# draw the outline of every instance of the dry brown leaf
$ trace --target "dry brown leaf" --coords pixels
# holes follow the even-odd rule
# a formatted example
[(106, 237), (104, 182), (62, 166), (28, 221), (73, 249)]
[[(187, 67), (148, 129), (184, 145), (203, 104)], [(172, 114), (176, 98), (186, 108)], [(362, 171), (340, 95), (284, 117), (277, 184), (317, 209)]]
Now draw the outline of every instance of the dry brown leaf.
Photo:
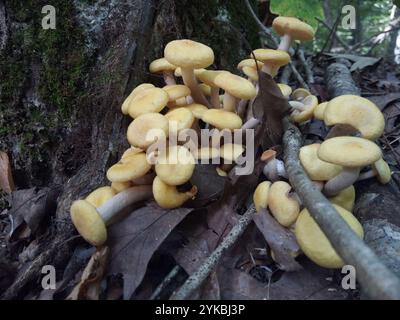
[(0, 190), (2, 190), (8, 194), (12, 194), (10, 193), (15, 190), (15, 186), (12, 174), (11, 169), (10, 163), (8, 155), (4, 152), (0, 150)]
[(101, 292), (101, 287), (100, 287), (103, 276), (105, 272), (109, 254), (109, 247), (103, 247), (95, 252), (92, 256), (84, 270), (82, 274), (80, 282), (78, 283), (66, 299), (69, 300), (99, 300), (99, 296)]
[(258, 228), (264, 236), (264, 237), (274, 254), (274, 259), (280, 267), (280, 269), (287, 271), (295, 271), (301, 269), (301, 265), (293, 258), (300, 253), (300, 249), (293, 233), (279, 224), (269, 213), (266, 209), (263, 209), (252, 217)]
[(149, 202), (143, 207), (132, 212), (126, 219), (111, 226), (108, 231), (109, 241), (109, 245), (111, 253), (109, 274), (122, 274), (124, 279), (124, 299), (129, 299), (142, 281), (146, 271), (149, 262), (154, 253), (169, 234), (192, 210), (188, 208), (180, 208), (172, 210), (163, 209), (153, 202)]

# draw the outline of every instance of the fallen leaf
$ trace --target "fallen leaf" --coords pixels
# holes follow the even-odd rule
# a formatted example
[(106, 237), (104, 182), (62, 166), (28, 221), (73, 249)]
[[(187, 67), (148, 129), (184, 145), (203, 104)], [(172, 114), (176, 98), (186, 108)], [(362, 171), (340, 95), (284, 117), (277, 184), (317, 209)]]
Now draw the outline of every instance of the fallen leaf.
[(215, 165), (207, 164), (196, 164), (194, 172), (190, 180), (191, 184), (197, 186), (198, 192), (194, 200), (191, 200), (186, 203), (186, 207), (193, 207), (197, 208), (206, 206), (212, 202), (216, 201), (222, 197), (227, 178), (221, 176), (217, 173)]
[(379, 62), (382, 58), (377, 58), (361, 56), (354, 55), (348, 54), (339, 54), (323, 53), (335, 59), (341, 58), (349, 60), (353, 63), (350, 69), (351, 72), (358, 70), (362, 70), (366, 68), (367, 67), (372, 66)]
[(143, 279), (149, 262), (154, 253), (169, 234), (192, 210), (188, 208), (180, 208), (172, 210), (167, 210), (161, 208), (153, 202), (149, 202), (143, 207), (132, 212), (126, 219), (111, 226), (108, 231), (110, 253), (111, 251), (109, 274), (122, 274), (124, 279), (124, 299), (129, 299), (132, 295)]
[(295, 271), (301, 269), (301, 265), (294, 258), (301, 252), (293, 233), (279, 224), (269, 213), (267, 209), (263, 209), (253, 216), (253, 220), (264, 237), (274, 254), (274, 259), (281, 269), (287, 271)]
[(255, 151), (261, 143), (263, 151), (275, 145), (281, 144), (283, 133), (282, 119), (290, 108), (287, 100), (283, 96), (280, 89), (272, 78), (264, 72), (259, 72), (259, 92), (252, 106), (253, 110), (253, 116), (260, 121), (263, 125), (256, 129), (255, 138)]
[(13, 192), (10, 197), (10, 204), (11, 208), (8, 212), (13, 220), (10, 241), (28, 237), (32, 234), (36, 233), (42, 220), (49, 214), (53, 213), (56, 207), (56, 200), (59, 194), (59, 190), (47, 188), (42, 189), (33, 188), (29, 189), (19, 190)]
[(357, 129), (350, 125), (346, 124), (339, 124), (335, 125), (330, 129), (328, 134), (326, 135), (325, 140), (330, 139), (335, 137), (346, 136), (352, 136), (359, 137), (362, 135), (361, 134)]
[(109, 255), (109, 251), (108, 247), (103, 247), (95, 252), (92, 256), (84, 270), (81, 277), (81, 281), (77, 284), (66, 300), (99, 300), (99, 296), (101, 292), (101, 282), (106, 269), (107, 261)]
[(8, 194), (15, 190), (14, 180), (13, 180), (10, 163), (8, 155), (4, 152), (0, 151), (0, 190), (2, 190)]
[(400, 93), (390, 93), (383, 96), (382, 95), (378, 96), (371, 96), (367, 98), (370, 100), (378, 106), (381, 111), (382, 111), (394, 102), (398, 100), (400, 100)]

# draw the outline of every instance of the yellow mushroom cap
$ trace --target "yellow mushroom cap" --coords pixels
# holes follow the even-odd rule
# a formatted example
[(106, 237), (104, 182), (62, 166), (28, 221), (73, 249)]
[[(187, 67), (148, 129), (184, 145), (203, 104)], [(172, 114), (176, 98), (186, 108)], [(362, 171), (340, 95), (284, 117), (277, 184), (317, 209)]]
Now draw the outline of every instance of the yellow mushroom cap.
[(352, 126), (358, 130), (361, 133), (362, 137), (370, 140), (374, 140), (381, 136), (384, 130), (385, 124), (384, 116), (377, 106), (367, 99), (353, 95), (344, 95), (333, 99), (328, 104), (324, 113), (324, 120), (326, 125), (330, 126), (338, 124), (347, 124)]
[(257, 49), (253, 51), (253, 53), (257, 60), (258, 60), (266, 64), (275, 65), (273, 66), (280, 67), (286, 65), (291, 61), (290, 55), (285, 51), (281, 50), (267, 49), (260, 48), (262, 49)]
[(234, 97), (246, 100), (249, 100), (255, 97), (257, 93), (255, 88), (253, 84), (249, 81), (243, 78), (228, 72), (224, 72), (216, 76), (214, 81), (217, 86), (223, 89)]
[(195, 167), (195, 161), (194, 157), (190, 151), (186, 148), (182, 146), (171, 146), (168, 150), (161, 153), (159, 157), (155, 166), (155, 170), (158, 177), (164, 182), (169, 185), (174, 186), (181, 185), (189, 181), (193, 174)]
[(129, 158), (134, 155), (139, 153), (143, 153), (144, 150), (143, 149), (131, 146), (131, 147), (126, 150), (125, 151), (122, 155), (121, 158), (121, 162), (129, 161)]
[(389, 166), (386, 161), (384, 161), (381, 157), (380, 159), (371, 165), (372, 166), (372, 170), (374, 171), (379, 182), (383, 184), (388, 184), (391, 179), (391, 170)]
[(168, 93), (169, 98), (169, 102), (172, 102), (185, 97), (189, 96), (191, 93), (190, 88), (184, 85), (178, 85), (168, 85), (163, 87), (163, 90)]
[(96, 208), (100, 207), (100, 206), (113, 197), (116, 193), (114, 189), (112, 187), (108, 186), (104, 186), (97, 189), (92, 192), (87, 196), (85, 200), (90, 203), (90, 204)]
[[(296, 222), (295, 234), (298, 244), (307, 257), (317, 264), (325, 268), (340, 268), (344, 265), (344, 261), (338, 255), (328, 239), (314, 220), (309, 213), (307, 209), (303, 209), (300, 214)], [(349, 226), (360, 238), (363, 238), (364, 234), (362, 226), (352, 214), (352, 213), (334, 204), (334, 207)]]
[(131, 181), (128, 181), (124, 182), (112, 182), (111, 184), (111, 188), (117, 193), (119, 193), (126, 189), (130, 188), (133, 184)]
[(315, 107), (318, 105), (318, 101), (317, 97), (313, 95), (308, 96), (302, 100), (303, 105), (304, 103), (305, 110), (303, 111), (294, 110), (290, 117), (294, 122), (298, 123), (302, 123), (311, 119), (313, 118), (314, 112)]
[(153, 88), (156, 87), (152, 84), (148, 83), (143, 83), (135, 88), (125, 100), (122, 105), (121, 109), (122, 113), (126, 115), (128, 114), (129, 104), (132, 99), (141, 92), (147, 89)]
[(213, 64), (214, 60), (214, 55), (213, 50), (209, 47), (201, 43), (186, 39), (181, 40), (175, 40), (168, 43), (165, 48), (164, 53), (165, 58), (172, 64), (180, 67), (194, 69), (205, 68)]
[(219, 129), (231, 129), (229, 130), (240, 129), (242, 126), (242, 120), (237, 114), (221, 109), (210, 109), (203, 113), (202, 120), (205, 122)]
[(355, 194), (355, 189), (353, 185), (350, 186), (340, 191), (336, 196), (329, 198), (330, 202), (339, 206), (351, 212), (353, 211), (355, 200), (356, 192)]
[(324, 113), (327, 106), (329, 102), (324, 102), (317, 105), (314, 110), (314, 118), (321, 120), (324, 120)]
[(295, 100), (301, 101), (306, 98), (306, 97), (311, 95), (311, 93), (306, 89), (302, 88), (298, 88), (294, 90), (292, 94), (292, 98)]
[(315, 32), (313, 28), (309, 25), (296, 18), (292, 17), (284, 17), (280, 16), (275, 18), (272, 25), (274, 29), (280, 36), (289, 35), (295, 40), (306, 41), (313, 40)]
[(145, 153), (138, 153), (123, 159), (118, 163), (109, 168), (107, 172), (107, 177), (109, 181), (114, 182), (124, 182), (128, 181), (144, 176), (152, 168), (148, 161)]
[(107, 232), (105, 224), (102, 218), (98, 213), (95, 207), (86, 200), (79, 200), (72, 203), (70, 211), (71, 219), (74, 225), (80, 234), (84, 239), (90, 243), (95, 246), (100, 246), (106, 242), (107, 238)]
[(269, 194), (269, 190), (272, 182), (266, 181), (259, 183), (253, 195), (253, 200), (255, 207), (258, 213), (261, 209), (267, 209), (268, 203)]
[(215, 78), (219, 75), (225, 73), (229, 73), (228, 71), (218, 70), (202, 70), (204, 71), (200, 72), (196, 75), (197, 79), (204, 83), (205, 84), (209, 85), (211, 87), (217, 87), (217, 85), (215, 83)]
[(161, 73), (165, 71), (174, 71), (176, 68), (177, 67), (170, 63), (164, 58), (159, 58), (161, 59), (157, 59), (150, 63), (149, 70), (151, 73)]
[(248, 67), (256, 69), (258, 68), (256, 67), (257, 65), (260, 70), (263, 67), (264, 63), (260, 61), (256, 60), (253, 59), (255, 58), (251, 58), (249, 59), (245, 59), (240, 62), (237, 66), (237, 69), (242, 70), (244, 66), (245, 67)]
[(142, 114), (132, 121), (128, 128), (127, 135), (128, 142), (132, 145), (141, 149), (145, 149), (158, 140), (168, 137), (169, 124), (168, 120), (165, 116), (158, 113), (148, 113), (146, 114)]
[(257, 69), (251, 67), (245, 66), (242, 68), (242, 72), (249, 78), (253, 81), (258, 81), (259, 79), (258, 73)]
[(373, 163), (380, 159), (382, 155), (380, 148), (374, 143), (368, 140), (362, 138), (345, 136), (343, 137), (337, 137), (326, 140), (320, 146), (318, 153), (318, 157), (322, 160), (331, 163), (340, 165), (344, 167), (362, 167)]
[(318, 181), (328, 181), (336, 176), (342, 171), (342, 167), (338, 165), (320, 160), (318, 156), (318, 151), (321, 145), (317, 143), (312, 145), (303, 146), (300, 150), (299, 155), (300, 161), (307, 174), (311, 180)]
[(168, 119), (170, 131), (175, 134), (179, 133), (182, 130), (191, 128), (194, 122), (195, 118), (191, 110), (185, 107), (180, 107), (182, 108), (176, 108), (168, 112), (165, 116)]
[(187, 201), (192, 198), (197, 194), (197, 187), (193, 186), (191, 190), (187, 192), (180, 193), (175, 186), (171, 186), (163, 182), (159, 177), (155, 177), (152, 187), (154, 199), (160, 207), (167, 209), (171, 209), (179, 207)]
[(184, 107), (188, 109), (189, 109), (193, 114), (195, 118), (200, 119), (202, 119), (203, 116), (206, 111), (209, 110), (207, 107), (201, 104), (199, 104), (193, 103), (195, 104), (191, 104)]
[(287, 85), (282, 83), (279, 83), (277, 84), (282, 93), (283, 96), (288, 99), (292, 93), (292, 89), (291, 87)]
[(215, 159), (220, 157), (220, 150), (216, 148), (210, 147), (203, 147), (193, 151), (193, 155), (196, 160), (211, 159)]
[(129, 106), (128, 113), (132, 118), (136, 118), (142, 114), (151, 113), (156, 113), (161, 111), (167, 104), (169, 100), (169, 96), (163, 89), (157, 88), (151, 88), (144, 91), (139, 95), (135, 97), (130, 101)]
[(245, 149), (244, 148), (241, 144), (238, 144), (228, 143), (221, 146), (220, 151), (221, 158), (229, 162), (235, 162), (243, 153)]
[(200, 82), (199, 87), (203, 94), (207, 96), (211, 96), (211, 87), (208, 85), (204, 83), (201, 83)]
[(292, 188), (287, 182), (281, 181), (277, 181), (272, 184), (269, 189), (268, 204), (270, 210), (272, 214), (279, 223), (284, 226), (287, 227), (293, 224), (296, 220), (299, 214), (300, 210), (300, 205), (298, 201), (290, 196), (289, 194)]

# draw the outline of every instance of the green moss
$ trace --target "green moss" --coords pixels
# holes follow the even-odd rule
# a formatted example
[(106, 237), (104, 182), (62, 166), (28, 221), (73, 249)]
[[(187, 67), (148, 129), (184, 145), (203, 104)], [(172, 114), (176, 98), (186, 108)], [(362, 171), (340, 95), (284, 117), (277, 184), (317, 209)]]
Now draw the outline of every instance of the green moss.
[[(17, 22), (13, 28), (6, 48), (0, 55), (0, 124), (0, 147), (8, 150), (17, 148), (21, 168), (28, 167), (29, 162), (44, 172), (48, 169), (46, 162), (50, 157), (52, 147), (58, 143), (60, 138), (58, 132), (62, 130), (62, 126), (69, 126), (69, 122), (79, 106), (80, 99), (84, 94), (84, 86), (89, 66), (85, 48), (85, 39), (83, 33), (74, 18), (75, 10), (72, 1), (53, 0), (51, 4), (56, 8), (56, 29), (44, 30), (41, 25), (42, 18), (41, 7), (50, 3), (44, 0), (10, 0), (7, 5), (10, 19)], [(33, 76), (36, 76), (35, 81), (36, 90), (39, 94), (39, 105), (31, 105), (25, 98), (25, 88), (31, 87), (33, 82)], [(36, 66), (37, 70), (32, 70), (32, 66)]]

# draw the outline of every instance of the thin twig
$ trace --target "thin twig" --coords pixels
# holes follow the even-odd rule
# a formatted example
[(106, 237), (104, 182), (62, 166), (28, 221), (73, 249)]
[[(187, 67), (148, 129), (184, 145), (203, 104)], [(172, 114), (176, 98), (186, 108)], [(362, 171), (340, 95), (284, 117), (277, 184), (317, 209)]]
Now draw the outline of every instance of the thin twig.
[(205, 280), (214, 269), (220, 261), (224, 253), (234, 245), (241, 235), (245, 230), (252, 220), (252, 216), (256, 211), (254, 205), (250, 205), (252, 206), (242, 215), (237, 224), (233, 227), (229, 233), (218, 246), (213, 252), (204, 262), (198, 269), (198, 270), (189, 277), (186, 281), (170, 298), (170, 300), (183, 300), (189, 298), (194, 291), (200, 287)]
[[(344, 42), (345, 41), (341, 39), (334, 28), (328, 25), (328, 23), (321, 19), (317, 17), (316, 18), (317, 22), (318, 21), (325, 27), (330, 31), (330, 35), (333, 35), (337, 41), (341, 44), (346, 51), (349, 51), (350, 48), (349, 45)], [(335, 21), (335, 25), (337, 26), (337, 24)], [(336, 28), (337, 30), (337, 27)]]
[(310, 66), (308, 62), (305, 57), (305, 54), (303, 48), (299, 48), (297, 52), (298, 58), (299, 56), (300, 61), (304, 67), (305, 72), (307, 77), (307, 83), (310, 84), (310, 85), (314, 83), (314, 75)]
[(167, 275), (163, 280), (157, 287), (154, 291), (149, 300), (155, 300), (160, 294), (171, 282), (174, 279), (181, 269), (182, 268), (178, 265), (176, 265)]
[(299, 151), (302, 144), (302, 136), (298, 128), (289, 122), (287, 118), (283, 122), (285, 133), (283, 139), (285, 164), (290, 182), (303, 203), (329, 240), (332, 245), (338, 253), (348, 265), (354, 266), (357, 272), (357, 279), (362, 286), (365, 293), (372, 299), (400, 299), (400, 279), (396, 276), (385, 266), (371, 249), (357, 236), (332, 205), (315, 186), (308, 177), (300, 163), (299, 158)]

